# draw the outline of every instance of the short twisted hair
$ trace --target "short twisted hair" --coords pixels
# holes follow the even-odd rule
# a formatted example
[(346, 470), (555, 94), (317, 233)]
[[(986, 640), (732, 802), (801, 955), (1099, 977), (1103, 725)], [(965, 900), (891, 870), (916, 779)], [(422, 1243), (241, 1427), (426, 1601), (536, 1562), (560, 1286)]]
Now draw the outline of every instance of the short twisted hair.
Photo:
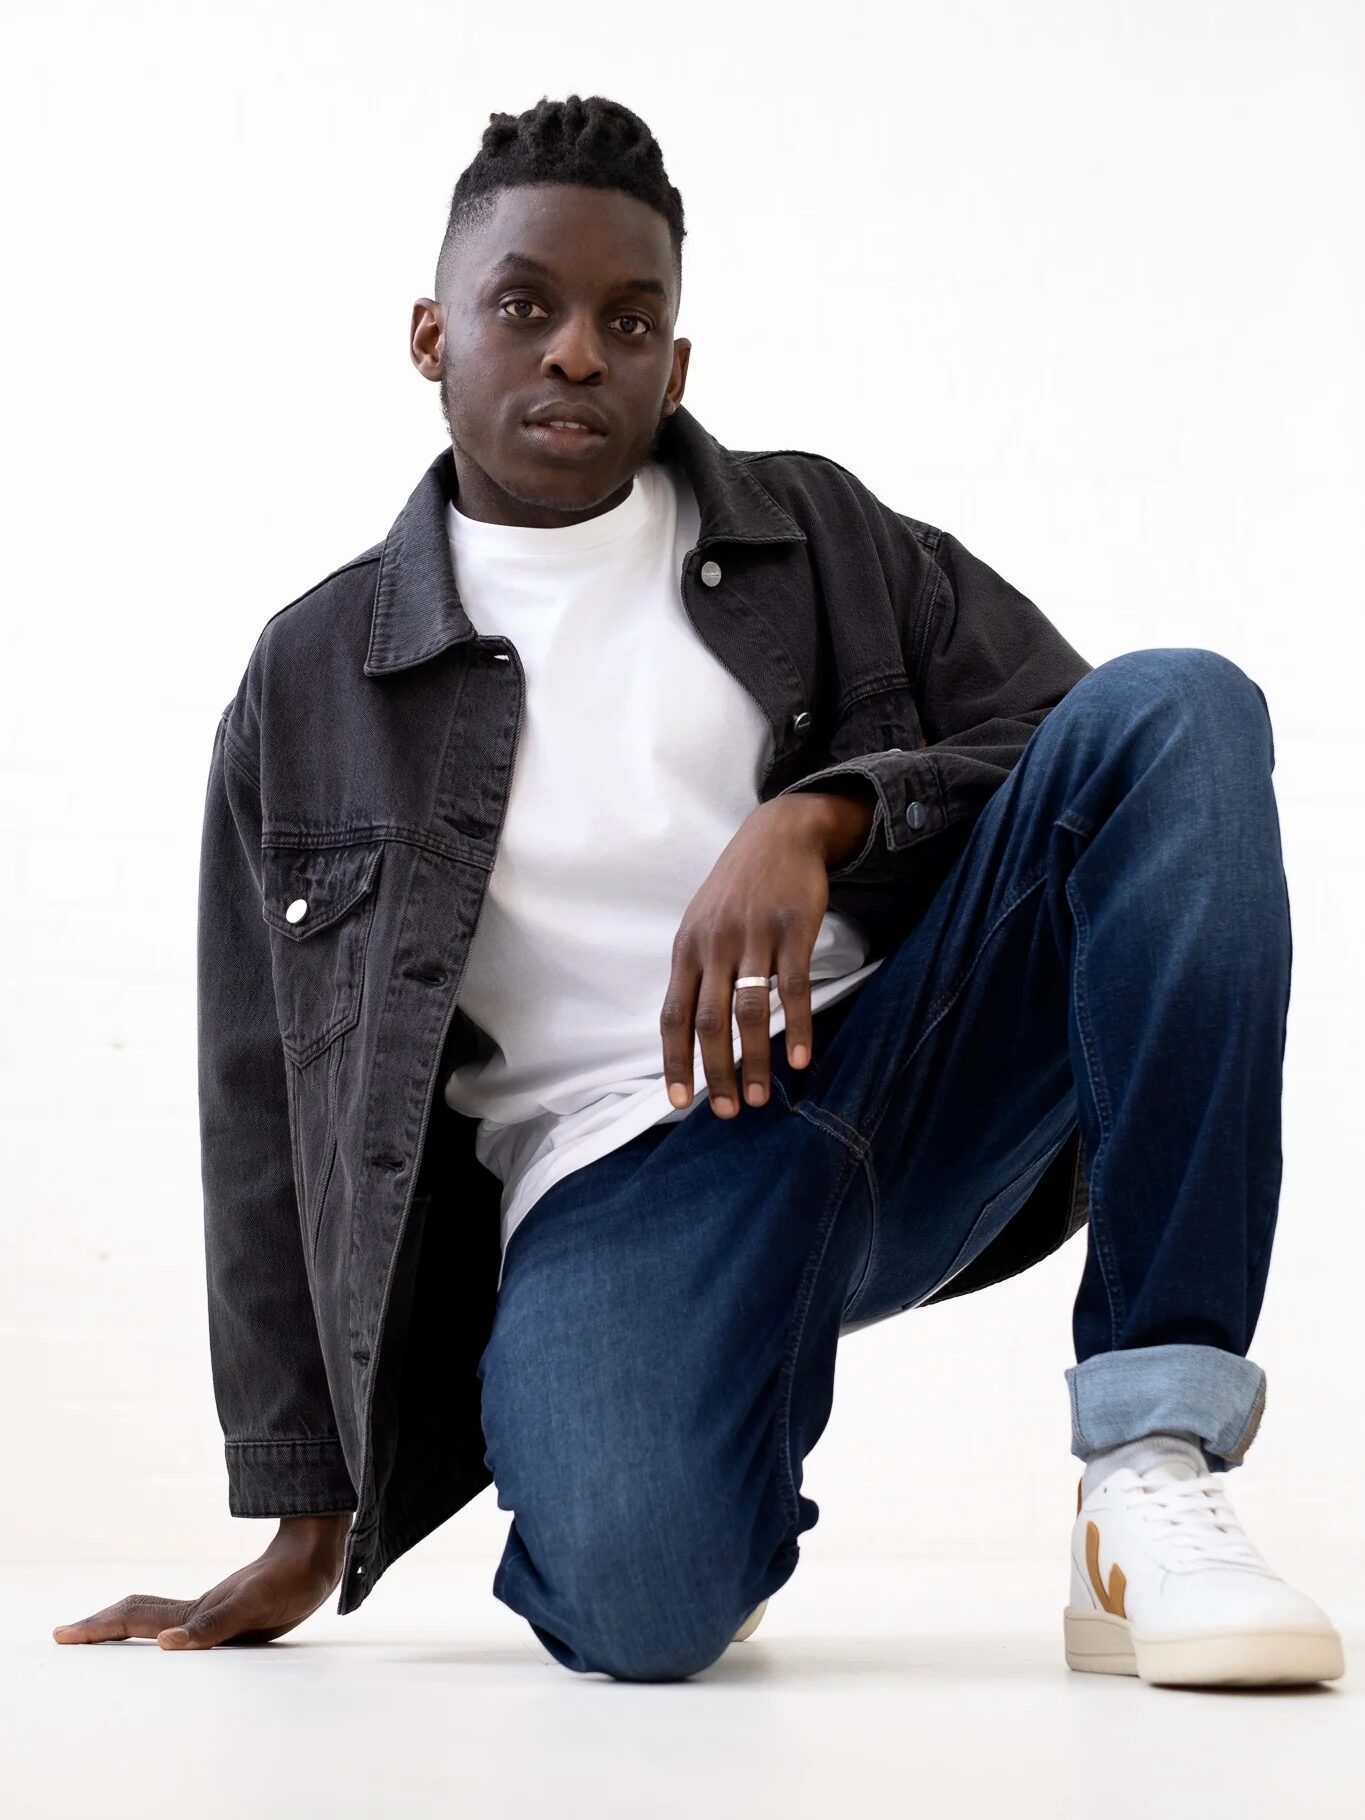
[(498, 192), (509, 187), (561, 183), (625, 191), (659, 210), (669, 225), (676, 288), (680, 291), (682, 243), (686, 232), (681, 194), (668, 180), (659, 145), (644, 120), (623, 105), (600, 96), (571, 95), (561, 102), (542, 98), (520, 116), (493, 112), (483, 132), (480, 150), (456, 182), (436, 270), (436, 293), (443, 296), (459, 245), (493, 210)]

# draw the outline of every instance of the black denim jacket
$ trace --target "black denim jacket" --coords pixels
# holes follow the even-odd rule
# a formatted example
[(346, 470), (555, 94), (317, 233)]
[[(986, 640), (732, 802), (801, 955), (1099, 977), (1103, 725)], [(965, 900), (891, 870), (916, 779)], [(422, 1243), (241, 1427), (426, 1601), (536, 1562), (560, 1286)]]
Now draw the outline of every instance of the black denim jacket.
[[(449, 446), (427, 468), (387, 536), (269, 618), (215, 733), (204, 818), (198, 915), (198, 1057), (210, 1350), (233, 1515), (265, 1517), (354, 1510), (337, 1610), (355, 1610), (388, 1565), (488, 1485), (476, 1368), (491, 1328), (500, 1258), (499, 1183), (474, 1157), (474, 1121), (447, 1109), (441, 1092), (448, 1069), (472, 1053), (474, 1027), (458, 1008), (461, 976), (498, 846), (522, 716), (525, 675), (509, 639), (477, 636), (457, 596), (443, 511), (457, 481)], [(1044, 716), (1091, 667), (1035, 605), (948, 533), (887, 507), (837, 461), (801, 450), (729, 451), (683, 406), (660, 429), (658, 457), (682, 462), (700, 503), (699, 539), (681, 567), (681, 598), (698, 635), (757, 702), (773, 729), (772, 759), (759, 800), (853, 776), (871, 781), (877, 812), (862, 852), (830, 873), (830, 905), (863, 925), (874, 958), (905, 932)], [(1006, 1230), (934, 1299), (971, 1292), (1028, 1267), (1078, 1230), (1090, 1211), (1077, 1132)]]

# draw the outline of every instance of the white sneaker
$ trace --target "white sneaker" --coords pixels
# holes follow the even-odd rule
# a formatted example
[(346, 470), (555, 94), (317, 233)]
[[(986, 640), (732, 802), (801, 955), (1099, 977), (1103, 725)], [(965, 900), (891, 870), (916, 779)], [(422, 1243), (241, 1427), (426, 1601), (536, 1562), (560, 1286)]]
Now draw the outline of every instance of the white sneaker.
[(1345, 1673), (1342, 1640), (1321, 1607), (1277, 1577), (1245, 1535), (1227, 1499), (1225, 1472), (1199, 1474), (1187, 1459), (1172, 1456), (1140, 1473), (1120, 1466), (1084, 1498), (1080, 1481), (1071, 1549), (1071, 1600), (1064, 1613), (1065, 1655), (1069, 1668), (1087, 1672), (1135, 1675), (1147, 1682), (1174, 1685), (1298, 1684), (1336, 1678)]
[(768, 1601), (764, 1598), (748, 1615), (735, 1635), (732, 1641), (737, 1642), (745, 1640), (751, 1636), (757, 1628), (766, 1610)]

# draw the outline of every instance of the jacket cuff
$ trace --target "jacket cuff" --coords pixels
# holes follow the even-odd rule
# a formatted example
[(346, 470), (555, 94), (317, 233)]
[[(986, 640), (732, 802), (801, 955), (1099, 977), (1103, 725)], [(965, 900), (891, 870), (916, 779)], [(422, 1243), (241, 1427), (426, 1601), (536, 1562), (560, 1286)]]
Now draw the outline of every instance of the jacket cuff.
[(855, 777), (868, 781), (876, 793), (876, 806), (868, 834), (859, 854), (828, 874), (831, 881), (854, 877), (874, 854), (895, 854), (942, 830), (949, 821), (937, 766), (923, 753), (890, 748), (826, 767), (787, 786), (778, 796), (804, 791), (827, 791), (833, 781)]
[(225, 1442), (230, 1515), (242, 1517), (279, 1517), (344, 1513), (356, 1509), (357, 1500), (339, 1441), (335, 1437)]

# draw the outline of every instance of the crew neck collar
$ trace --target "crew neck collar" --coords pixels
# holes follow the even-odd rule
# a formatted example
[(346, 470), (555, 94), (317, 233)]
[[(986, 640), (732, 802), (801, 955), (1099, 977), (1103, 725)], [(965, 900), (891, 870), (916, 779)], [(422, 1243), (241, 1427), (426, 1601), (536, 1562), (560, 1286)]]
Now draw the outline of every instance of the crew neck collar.
[(447, 518), (450, 537), (455, 547), (492, 556), (500, 555), (561, 560), (583, 551), (594, 550), (635, 534), (648, 521), (653, 507), (656, 472), (653, 462), (647, 461), (633, 478), (630, 493), (615, 507), (583, 520), (555, 527), (530, 527), (473, 519), (459, 511), (455, 498), (447, 503)]

